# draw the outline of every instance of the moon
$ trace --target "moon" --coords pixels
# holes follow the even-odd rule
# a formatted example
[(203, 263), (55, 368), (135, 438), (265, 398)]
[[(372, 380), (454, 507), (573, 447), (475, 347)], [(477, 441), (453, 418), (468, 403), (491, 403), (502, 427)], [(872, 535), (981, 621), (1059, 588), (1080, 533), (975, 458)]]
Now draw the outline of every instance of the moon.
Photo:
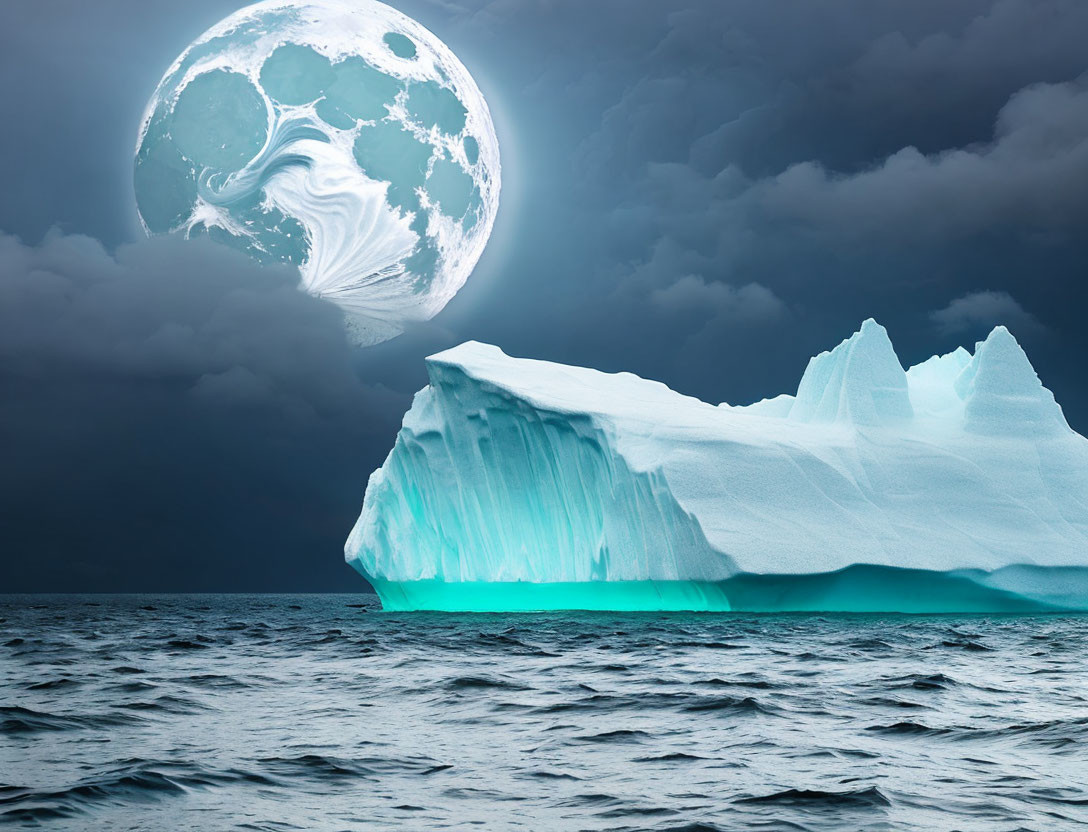
[(136, 144), (134, 183), (139, 218), (148, 234), (179, 233), (188, 237), (206, 236), (242, 250), (262, 263), (288, 263), (299, 267), (303, 290), (338, 304), (355, 343), (376, 345), (437, 314), (465, 283), (487, 244), (498, 209), (501, 177), (498, 141), (486, 101), (466, 68), (442, 41), (414, 20), (376, 0), (266, 0), (236, 11), (195, 40), (168, 69), (147, 105)]

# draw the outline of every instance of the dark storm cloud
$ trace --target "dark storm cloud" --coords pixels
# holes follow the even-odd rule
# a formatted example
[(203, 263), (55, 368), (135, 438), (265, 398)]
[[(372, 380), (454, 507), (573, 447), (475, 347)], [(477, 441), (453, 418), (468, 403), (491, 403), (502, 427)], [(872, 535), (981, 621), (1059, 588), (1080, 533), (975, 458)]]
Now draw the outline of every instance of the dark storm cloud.
[(53, 232), (37, 247), (0, 235), (0, 423), (7, 439), (0, 479), (4, 537), (23, 557), (4, 560), (0, 585), (8, 589), (46, 585), (62, 588), (165, 588), (278, 587), (287, 573), (298, 589), (337, 586), (337, 554), (359, 506), (367, 472), (382, 459), (407, 398), (358, 380), (338, 309), (298, 291), (296, 270), (259, 267), (242, 255), (210, 244), (166, 238), (125, 245), (112, 255), (93, 239)]
[[(894, 238), (916, 244), (921, 236), (954, 237), (994, 231), (1069, 233), (1082, 226), (1088, 213), (1088, 95), (1081, 75), (1086, 63), (1078, 38), (1069, 32), (1088, 28), (1088, 8), (1081, 5), (1003, 2), (972, 17), (924, 6), (834, 3), (782, 13), (783, 7), (717, 4), (672, 14), (659, 44), (631, 68), (638, 77), (603, 115), (601, 127), (582, 144), (584, 176), (604, 172), (625, 198), (613, 212), (617, 226), (628, 223), (653, 245), (649, 259), (659, 256), (662, 235), (678, 240), (680, 257), (717, 250), (711, 258), (723, 276), (743, 269), (742, 258), (760, 256), (760, 249), (793, 245), (787, 236), (822, 230), (821, 244), (861, 244), (865, 256)], [(776, 255), (766, 271), (780, 272)]]
[(1, 420), (13, 450), (0, 479), (39, 586), (357, 586), (337, 553), (370, 472), (390, 446), (408, 395), (425, 383), (423, 357), (467, 338), (496, 343), (510, 353), (640, 373), (712, 401), (744, 402), (794, 389), (809, 357), (846, 337), (864, 317), (885, 323), (905, 364), (970, 345), (996, 322), (1010, 324), (1075, 428), (1088, 430), (1088, 5), (1079, 0), (404, 0), (395, 4), (440, 36), (473, 72), (493, 110), (503, 156), (503, 196), (495, 233), (472, 279), (436, 320), (381, 346), (351, 351), (341, 337), (333, 310), (294, 291), (289, 273), (267, 273), (220, 251), (184, 247), (180, 241), (122, 245), (114, 254), (78, 236), (53, 237), (38, 245), (51, 225), (117, 245), (138, 238), (131, 190), (131, 153), (139, 116), (158, 79), (177, 54), (207, 27), (242, 4), (231, 0), (10, 0), (0, 5), (0, 100), (11, 115), (0, 134), (0, 227), (30, 245), (4, 239)]
[(928, 238), (956, 238), (996, 230), (1025, 234), (1077, 234), (1088, 220), (1088, 78), (1069, 83), (1033, 85), (1014, 94), (998, 114), (992, 142), (924, 155), (914, 146), (901, 149), (871, 168), (854, 174), (836, 173), (810, 161), (794, 165), (773, 178), (756, 183), (747, 197), (772, 218), (786, 218), (852, 240), (866, 238), (915, 244)]
[(983, 291), (969, 294), (954, 300), (945, 307), (930, 313), (930, 318), (934, 325), (942, 334), (956, 336), (964, 334), (982, 336), (999, 324), (1005, 325), (1021, 337), (1039, 334), (1045, 328), (1012, 297), (1004, 292)]
[(711, 282), (694, 275), (686, 275), (664, 288), (655, 289), (651, 295), (651, 302), (664, 312), (697, 311), (728, 320), (780, 320), (787, 314), (784, 305), (772, 292), (757, 284), (750, 284), (737, 288), (723, 283)]
[(334, 307), (297, 291), (298, 271), (285, 267), (259, 268), (243, 255), (200, 241), (160, 238), (123, 246), (113, 255), (90, 237), (50, 232), (39, 246), (28, 246), (11, 236), (0, 236), (0, 353), (9, 376), (53, 379), (57, 374), (127, 380), (168, 379), (196, 398), (216, 404), (270, 405), (292, 418), (305, 419), (357, 406), (359, 391), (351, 372), (342, 322)]

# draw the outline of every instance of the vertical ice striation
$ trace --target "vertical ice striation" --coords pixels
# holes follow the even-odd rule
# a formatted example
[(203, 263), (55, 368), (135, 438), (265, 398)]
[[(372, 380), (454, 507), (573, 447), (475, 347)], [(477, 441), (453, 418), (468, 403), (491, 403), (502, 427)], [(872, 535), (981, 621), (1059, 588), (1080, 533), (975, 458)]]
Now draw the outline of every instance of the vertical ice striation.
[(346, 545), (347, 560), (373, 583), (388, 609), (812, 609), (942, 611), (1088, 608), (1088, 441), (1072, 431), (1011, 333), (999, 326), (972, 354), (962, 348), (904, 371), (882, 326), (868, 320), (855, 335), (810, 362), (797, 392), (745, 407), (713, 406), (633, 376), (508, 357), (495, 347), (470, 342), (427, 359), (430, 384), (417, 395), (387, 461), (370, 479), (361, 515)]
[(554, 403), (544, 408), (530, 397), (473, 375), (458, 359), (471, 354), (478, 363), (510, 361), (495, 347), (471, 343), (428, 359), (430, 385), (418, 393), (387, 463), (371, 477), (366, 505), (347, 545), (363, 574), (390, 580), (491, 581), (526, 581), (535, 582), (673, 580), (694, 577), (711, 580), (730, 574), (729, 557), (720, 555), (708, 562), (709, 548), (696, 522), (679, 507), (661, 470), (634, 470), (616, 449), (615, 425)]

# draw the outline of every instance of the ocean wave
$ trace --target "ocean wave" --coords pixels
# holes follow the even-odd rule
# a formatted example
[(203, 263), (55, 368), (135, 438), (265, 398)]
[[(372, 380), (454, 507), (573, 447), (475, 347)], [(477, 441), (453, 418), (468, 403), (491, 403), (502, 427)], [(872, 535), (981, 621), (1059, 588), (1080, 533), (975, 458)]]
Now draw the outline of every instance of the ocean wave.
[(839, 791), (812, 789), (789, 789), (765, 795), (738, 798), (739, 803), (767, 803), (811, 807), (833, 807), (852, 806), (868, 808), (873, 807), (886, 807), (892, 805), (889, 799), (878, 787), (873, 786), (860, 789)]
[(29, 734), (91, 729), (106, 729), (138, 723), (140, 719), (136, 717), (114, 714), (56, 714), (19, 706), (0, 706), (0, 734)]
[[(1028, 829), (1073, 828), (1088, 821), (1088, 789), (1068, 778), (1056, 785), (1052, 773), (1075, 770), (1088, 737), (1082, 664), (1088, 648), (1088, 616), (1038, 615), (956, 616), (554, 613), (499, 615), (384, 613), (366, 596), (173, 596), (98, 598), (0, 598), (0, 646), (0, 652), (0, 825), (167, 830), (189, 822), (206, 829), (405, 828), (434, 832), (481, 820), (483, 828), (622, 830), (789, 829), (846, 832), (892, 823), (898, 832), (991, 827), (999, 814)], [(940, 646), (943, 641), (976, 641), (990, 650)], [(210, 649), (172, 649), (175, 639), (211, 645)], [(919, 764), (942, 777), (918, 777)]]
[(10, 788), (0, 795), (0, 819), (12, 822), (39, 822), (82, 815), (99, 805), (124, 805), (184, 796), (191, 790), (242, 783), (266, 786), (274, 782), (259, 774), (240, 770), (217, 771), (194, 764), (180, 764), (168, 761), (133, 759), (107, 773), (85, 778), (68, 788), (49, 790), (25, 788)]

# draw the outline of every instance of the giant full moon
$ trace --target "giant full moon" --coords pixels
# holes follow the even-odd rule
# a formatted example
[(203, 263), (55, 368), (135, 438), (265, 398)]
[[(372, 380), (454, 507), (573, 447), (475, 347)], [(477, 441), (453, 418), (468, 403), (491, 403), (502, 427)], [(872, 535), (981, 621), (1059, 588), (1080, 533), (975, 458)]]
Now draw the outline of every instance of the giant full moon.
[(375, 0), (266, 0), (233, 13), (192, 43), (166, 72), (146, 108), (137, 140), (134, 180), (138, 211), (146, 232), (204, 235), (242, 250), (263, 263), (289, 263), (300, 267), (303, 290), (339, 304), (355, 341), (364, 345), (382, 342), (437, 314), (464, 284), (484, 250), (497, 213), (501, 178), (498, 142), (486, 102), (468, 71), (444, 43), (413, 19)]

